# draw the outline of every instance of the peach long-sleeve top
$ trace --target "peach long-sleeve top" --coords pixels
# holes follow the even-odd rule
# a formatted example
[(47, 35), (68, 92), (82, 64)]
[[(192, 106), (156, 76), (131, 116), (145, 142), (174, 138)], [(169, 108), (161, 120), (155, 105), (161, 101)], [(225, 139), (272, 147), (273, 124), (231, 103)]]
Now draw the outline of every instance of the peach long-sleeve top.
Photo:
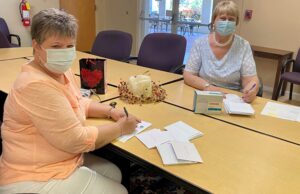
[(98, 135), (98, 129), (94, 126), (84, 126), (88, 107), (91, 101), (81, 97), (80, 93), (73, 74), (69, 71), (65, 73), (66, 84), (62, 84), (56, 81), (51, 77), (27, 64), (25, 64), (12, 87), (5, 103), (4, 112), (4, 121), (1, 128), (3, 151), (0, 160), (0, 185), (4, 185), (16, 182), (25, 181), (47, 181), (50, 179), (63, 179), (68, 177), (78, 166), (82, 165), (83, 161), (82, 153), (91, 151), (95, 149), (95, 142)]

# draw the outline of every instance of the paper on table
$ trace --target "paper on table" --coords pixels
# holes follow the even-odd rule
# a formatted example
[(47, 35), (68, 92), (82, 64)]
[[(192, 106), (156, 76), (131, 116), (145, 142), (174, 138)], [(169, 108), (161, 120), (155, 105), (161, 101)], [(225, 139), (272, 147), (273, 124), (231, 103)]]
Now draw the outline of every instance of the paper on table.
[(203, 133), (196, 129), (181, 121), (179, 121), (165, 127), (165, 129), (169, 131), (173, 134), (176, 134), (176, 137), (179, 138), (181, 139), (179, 140), (190, 140), (199, 137), (203, 135)]
[(148, 127), (151, 126), (151, 123), (145, 121), (141, 121), (140, 124), (139, 122), (135, 130), (132, 134), (124, 135), (118, 138), (118, 140), (124, 143), (125, 142), (136, 135), (137, 134), (144, 130)]
[(184, 142), (172, 141), (171, 143), (176, 155), (177, 159), (184, 160), (186, 160), (196, 162), (203, 162), (202, 158), (200, 156), (194, 144), (189, 142)]
[(224, 99), (231, 101), (232, 102), (241, 103), (245, 103), (243, 99), (237, 95), (235, 94), (226, 94), (225, 96), (226, 98)]
[(267, 102), (267, 103), (261, 113), (263, 115), (265, 115), (283, 119), (300, 122), (300, 107), (293, 106), (289, 105), (282, 104), (271, 102)]
[(227, 99), (225, 99), (223, 100), (224, 104), (224, 107), (227, 113), (232, 114), (249, 115), (253, 115), (255, 112), (251, 105), (247, 103), (243, 102), (234, 102)]
[(249, 115), (253, 115), (255, 112), (251, 105), (245, 102), (244, 101), (242, 98), (235, 94), (226, 94), (225, 97), (227, 97), (223, 100), (224, 104), (225, 111), (230, 114), (234, 114)]
[[(188, 142), (182, 142), (170, 141), (172, 142), (168, 142), (158, 145), (157, 148), (159, 153), (162, 159), (163, 163), (163, 164), (168, 165), (181, 164), (192, 163), (203, 162), (198, 152), (193, 144)], [(191, 147), (190, 143), (191, 144), (193, 145)], [(182, 149), (181, 145), (182, 146), (184, 147)], [(187, 153), (182, 153), (185, 152)]]
[(156, 146), (171, 140), (171, 138), (167, 131), (162, 131), (159, 129), (152, 129), (152, 130), (141, 133), (136, 135), (136, 136), (141, 142), (145, 144), (145, 146), (149, 149), (154, 148)]
[(170, 142), (166, 142), (166, 143), (158, 145), (157, 148), (162, 160), (163, 164), (168, 165), (180, 164), (189, 163), (196, 163), (192, 161), (189, 161), (177, 159), (171, 143)]

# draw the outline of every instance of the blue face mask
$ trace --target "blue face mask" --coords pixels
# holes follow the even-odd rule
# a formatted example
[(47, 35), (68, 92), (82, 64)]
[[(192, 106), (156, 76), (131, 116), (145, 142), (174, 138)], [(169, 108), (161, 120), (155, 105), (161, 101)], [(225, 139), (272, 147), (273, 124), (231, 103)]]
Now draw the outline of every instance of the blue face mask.
[(227, 21), (219, 21), (221, 20), (217, 21), (215, 26), (216, 32), (217, 32), (222, 36), (227, 36), (235, 32), (236, 28), (236, 22), (225, 20)]
[(47, 55), (46, 62), (44, 65), (48, 70), (54, 73), (61, 74), (66, 72), (70, 67), (71, 66), (73, 61), (76, 57), (76, 52), (75, 47), (71, 47), (73, 48), (55, 49), (45, 49)]

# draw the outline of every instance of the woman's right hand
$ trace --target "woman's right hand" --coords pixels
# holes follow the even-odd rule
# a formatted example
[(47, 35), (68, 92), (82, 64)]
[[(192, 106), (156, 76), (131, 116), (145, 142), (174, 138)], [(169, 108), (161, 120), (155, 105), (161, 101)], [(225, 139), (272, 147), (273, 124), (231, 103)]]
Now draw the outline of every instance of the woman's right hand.
[(137, 124), (141, 121), (136, 118), (136, 117), (132, 115), (128, 115), (128, 117), (124, 117), (120, 118), (117, 122), (119, 126), (121, 131), (120, 136), (128, 134), (130, 134), (134, 131), (137, 126)]

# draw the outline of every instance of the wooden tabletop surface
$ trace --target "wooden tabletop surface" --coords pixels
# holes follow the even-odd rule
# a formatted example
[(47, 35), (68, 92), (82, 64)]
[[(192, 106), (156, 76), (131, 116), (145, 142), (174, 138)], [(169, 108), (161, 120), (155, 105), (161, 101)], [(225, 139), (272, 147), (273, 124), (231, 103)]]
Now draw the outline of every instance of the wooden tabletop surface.
[[(289, 141), (300, 145), (300, 122), (291, 121), (268, 116), (262, 115), (261, 116), (261, 112), (267, 102), (272, 101), (268, 99), (257, 97), (251, 104), (255, 111), (255, 115), (251, 116), (231, 115), (227, 114), (223, 109), (223, 113), (219, 115), (209, 115), (212, 117), (228, 122), (245, 127), (245, 128), (253, 130), (269, 135)], [(191, 110), (193, 110), (194, 87), (187, 86), (183, 81), (179, 81), (163, 86), (163, 87), (167, 92), (166, 102)], [(234, 93), (240, 96), (243, 94), (237, 92), (228, 90), (229, 93)]]
[[(161, 129), (165, 126), (180, 120), (183, 121), (204, 133), (202, 137), (192, 140), (204, 161), (204, 163), (182, 165), (164, 166), (156, 149), (148, 149), (135, 137), (124, 143), (114, 140), (113, 145), (126, 154), (128, 152), (134, 155), (136, 159), (149, 164), (187, 182), (203, 191), (208, 191), (214, 193), (241, 193), (245, 194), (250, 193), (297, 193), (300, 189), (300, 164), (300, 150), (298, 146), (273, 138), (240, 128), (202, 115), (198, 115), (186, 110), (162, 102), (154, 104), (132, 105), (127, 104), (120, 100), (116, 100), (118, 109), (126, 106), (129, 113), (133, 114), (144, 120), (152, 123), (152, 126), (148, 129), (157, 128)], [(87, 119), (87, 125), (96, 125), (108, 123), (99, 119)]]

